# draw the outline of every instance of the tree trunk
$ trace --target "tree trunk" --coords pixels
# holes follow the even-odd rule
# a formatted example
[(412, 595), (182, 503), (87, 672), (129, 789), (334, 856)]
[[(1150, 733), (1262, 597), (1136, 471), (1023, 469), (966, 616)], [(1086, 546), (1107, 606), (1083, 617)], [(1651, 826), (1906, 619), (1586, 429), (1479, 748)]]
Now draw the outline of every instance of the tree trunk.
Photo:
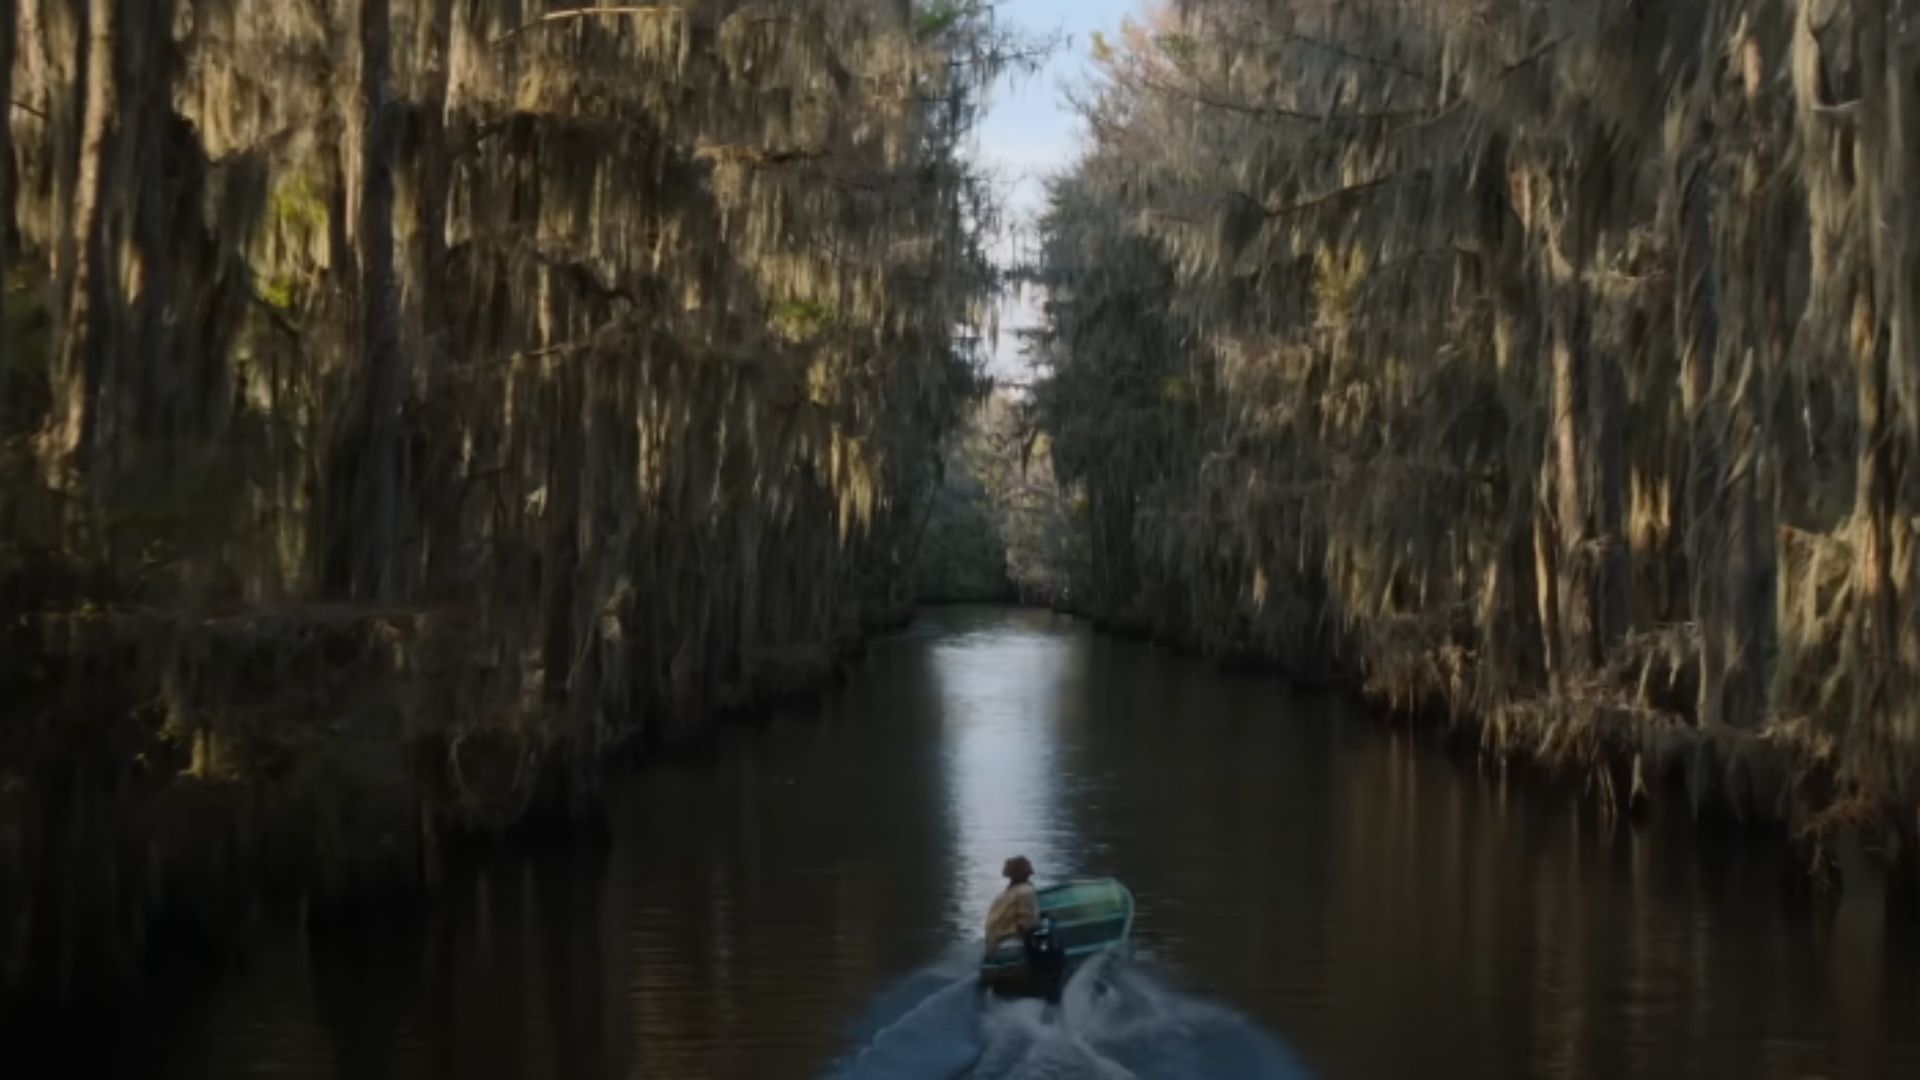
[[(17, 30), (17, 0), (0, 0), (0, 107), (8, 110), (0, 121), (0, 326), (4, 326), (5, 301), (12, 294), (8, 279), (15, 210), (15, 170), (13, 162), (12, 129), (13, 72)], [(0, 438), (8, 428), (10, 403), (8, 391), (13, 362), (6, 333), (0, 331)]]
[(425, 460), (421, 481), (425, 504), (423, 528), (425, 581), (435, 593), (453, 586), (452, 576), (458, 567), (460, 480), (457, 459), (459, 413), (449, 394), (450, 329), (446, 316), (446, 234), (451, 168), (447, 120), (453, 0), (433, 0), (422, 45), (426, 95), (419, 108), (414, 152), (417, 158), (414, 234), (417, 259), (412, 292), (419, 314), (419, 342), (425, 367), (422, 413), (429, 444), (438, 450)]
[(394, 189), (389, 95), (390, 0), (361, 0), (360, 29), (361, 186), (357, 238), (360, 251), (360, 307), (362, 367), (365, 379), (368, 447), (360, 459), (363, 512), (359, 526), (365, 533), (355, 591), (363, 599), (391, 600), (399, 590), (398, 539), (400, 530), (401, 414), (404, 374), (400, 344), (393, 228)]
[(88, 0), (80, 82), (84, 98), (72, 225), (74, 260), (66, 290), (61, 343), (55, 375), (54, 479), (62, 487), (73, 487), (90, 463), (88, 451), (97, 443), (99, 375), (104, 352), (109, 303), (109, 247), (106, 235), (107, 161), (113, 117), (118, 104), (115, 82), (114, 43), (117, 13), (115, 0)]
[(566, 699), (575, 643), (575, 580), (580, 564), (580, 535), (579, 482), (582, 452), (579, 418), (580, 402), (578, 369), (568, 366), (555, 373), (552, 392), (555, 396), (555, 419), (549, 437), (548, 498), (545, 507), (547, 536), (541, 561), (544, 622), (544, 688), (550, 700), (558, 701)]
[[(1584, 365), (1587, 378), (1586, 439), (1592, 466), (1589, 476), (1592, 493), (1589, 528), (1596, 545), (1587, 563), (1593, 576), (1593, 664), (1600, 666), (1628, 631), (1631, 601), (1628, 550), (1627, 498), (1630, 470), (1621, 423), (1627, 416), (1623, 363), (1616, 358), (1588, 359)], [(1576, 322), (1576, 348), (1591, 348), (1587, 341), (1590, 330), (1584, 317)]]
[(1892, 652), (1890, 634), (1896, 611), (1892, 580), (1889, 531), (1892, 501), (1892, 467), (1886, 420), (1887, 370), (1869, 286), (1863, 281), (1855, 298), (1852, 329), (1859, 423), (1854, 530), (1856, 554), (1856, 666), (1855, 724), (1871, 729), (1885, 706), (1884, 682)]
[[(1545, 664), (1551, 693), (1556, 696), (1565, 690), (1567, 669), (1564, 625), (1560, 615), (1561, 601), (1558, 588), (1557, 545), (1553, 516), (1542, 501), (1536, 501), (1533, 515), (1533, 546), (1536, 599)], [(1538, 490), (1543, 493), (1551, 490), (1552, 469), (1545, 464), (1541, 467)]]
[(1863, 89), (1857, 171), (1866, 221), (1871, 222), (1868, 266), (1855, 275), (1851, 330), (1859, 420), (1854, 521), (1856, 557), (1856, 603), (1853, 660), (1856, 686), (1853, 721), (1858, 763), (1871, 781), (1887, 786), (1892, 780), (1887, 739), (1902, 693), (1898, 647), (1903, 584), (1895, 566), (1896, 524), (1902, 455), (1894, 392), (1893, 349), (1908, 343), (1893, 341), (1887, 319), (1907, 300), (1894, 294), (1913, 285), (1891, 273), (1900, 238), (1889, 236), (1894, 217), (1908, 192), (1888, 187), (1899, 179), (1900, 163), (1891, 154), (1909, 139), (1895, 130), (1897, 85), (1904, 79), (1891, 52), (1886, 5), (1877, 5), (1862, 22), (1859, 57)]
[[(1768, 711), (1768, 658), (1774, 647), (1776, 627), (1775, 547), (1768, 517), (1775, 504), (1777, 478), (1769, 427), (1773, 411), (1775, 374), (1785, 358), (1785, 260), (1767, 257), (1774, 234), (1798, 223), (1783, 222), (1778, 206), (1785, 198), (1779, 185), (1768, 182), (1782, 167), (1778, 153), (1787, 136), (1775, 132), (1765, 97), (1745, 86), (1737, 96), (1738, 125), (1748, 132), (1740, 179), (1731, 186), (1738, 194), (1721, 265), (1744, 278), (1738, 300), (1744, 345), (1737, 356), (1723, 348), (1720, 364), (1728, 398), (1727, 557), (1725, 567), (1725, 684), (1718, 719), (1737, 726), (1758, 728)], [(1757, 70), (1771, 67), (1756, 36), (1741, 43), (1741, 52)]]
[(1678, 182), (1675, 319), (1686, 452), (1682, 522), (1686, 552), (1690, 613), (1700, 639), (1699, 682), (1696, 703), (1696, 721), (1707, 726), (1721, 723), (1725, 662), (1718, 638), (1720, 575), (1718, 541), (1722, 534), (1717, 493), (1722, 474), (1719, 436), (1709, 423), (1714, 361), (1719, 351), (1720, 317), (1712, 232), (1715, 181), (1711, 152), (1702, 152), (1684, 163)]
[(1893, 582), (1897, 597), (1895, 643), (1897, 691), (1889, 718), (1892, 749), (1887, 765), (1897, 776), (1910, 777), (1920, 749), (1920, 708), (1913, 691), (1920, 678), (1920, 581), (1916, 581), (1913, 470), (1920, 451), (1920, 303), (1914, 295), (1920, 281), (1920, 220), (1913, 209), (1912, 194), (1920, 181), (1920, 146), (1913, 134), (1920, 119), (1914, 98), (1920, 73), (1920, 50), (1913, 41), (1912, 29), (1920, 15), (1920, 2), (1895, 0), (1889, 19), (1885, 174), (1879, 189), (1884, 200), (1874, 220), (1887, 223), (1880, 232), (1887, 247), (1880, 260), (1885, 294), (1883, 305), (1888, 324), (1888, 378), (1893, 397), (1892, 442), (1895, 503), (1890, 530)]
[(1550, 437), (1553, 450), (1552, 487), (1557, 549), (1557, 601), (1562, 628), (1563, 663), (1571, 675), (1591, 671), (1599, 661), (1599, 640), (1596, 613), (1596, 581), (1600, 564), (1588, 549), (1593, 531), (1590, 524), (1587, 466), (1588, 440), (1582, 437), (1583, 429), (1594, 419), (1586, 416), (1590, 396), (1586, 351), (1579, 316), (1578, 285), (1568, 281), (1552, 290), (1549, 324), (1551, 367)]

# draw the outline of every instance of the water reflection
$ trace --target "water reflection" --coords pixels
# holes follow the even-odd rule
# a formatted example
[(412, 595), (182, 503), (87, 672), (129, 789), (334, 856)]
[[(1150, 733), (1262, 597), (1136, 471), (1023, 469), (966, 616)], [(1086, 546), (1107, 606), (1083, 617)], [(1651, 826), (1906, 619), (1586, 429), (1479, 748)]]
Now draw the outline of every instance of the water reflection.
[[(1857, 893), (1831, 918), (1790, 912), (1780, 904), (1777, 851), (1670, 835), (1684, 820), (1607, 834), (1563, 791), (1544, 792), (1434, 755), (1338, 700), (1293, 695), (1271, 680), (1230, 676), (1042, 614), (959, 609), (930, 613), (913, 633), (879, 645), (855, 681), (825, 709), (734, 732), (709, 755), (655, 763), (622, 790), (610, 846), (505, 856), (452, 885), (427, 920), (268, 943), (211, 990), (159, 980), (137, 1025), (107, 1031), (61, 1072), (170, 1077), (779, 1077), (816, 1075), (835, 1061), (846, 1075), (1089, 1075), (1115, 1063), (1140, 1076), (1289, 1076), (1296, 1058), (1326, 1076), (1427, 1075), (1920, 1076), (1920, 973), (1912, 940), (1888, 940), (1873, 894)], [(1047, 875), (1113, 873), (1134, 889), (1143, 962), (1115, 974), (1121, 992), (1048, 1027), (1027, 1008), (983, 1009), (967, 978), (1001, 859), (1018, 849)]]
[(955, 843), (950, 864), (952, 877), (948, 929), (959, 939), (977, 933), (993, 897), (1004, 885), (999, 872), (1006, 857), (1023, 853), (1033, 861), (1042, 880), (1068, 877), (1078, 872), (1084, 844), (1063, 812), (1062, 770), (1059, 758), (1061, 731), (1084, 691), (1088, 639), (1046, 612), (1022, 612), (997, 619), (987, 630), (957, 633), (932, 647), (931, 669), (939, 695), (943, 773)]

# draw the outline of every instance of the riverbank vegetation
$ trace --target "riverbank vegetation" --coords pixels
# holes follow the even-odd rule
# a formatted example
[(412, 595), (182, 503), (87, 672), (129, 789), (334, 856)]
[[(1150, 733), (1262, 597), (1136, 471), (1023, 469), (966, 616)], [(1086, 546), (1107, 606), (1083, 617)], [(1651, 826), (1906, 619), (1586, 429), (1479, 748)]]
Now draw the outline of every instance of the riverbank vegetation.
[(1099, 44), (1083, 158), (1054, 185), (1035, 277), (1049, 301), (1031, 352), (1046, 373), (1031, 402), (1069, 499), (1084, 500), (1087, 552), (1071, 582), (1095, 613), (1219, 655), (1260, 655), (1306, 677), (1357, 680), (1378, 697), (1474, 727), (1488, 753), (1546, 761), (1586, 782), (1611, 814), (1680, 782), (1696, 809), (1784, 826), (1819, 879), (1830, 881), (1839, 845), (1856, 838), (1893, 868), (1897, 894), (1920, 884), (1920, 583), (1913, 560), (1920, 479), (1920, 326), (1915, 323), (1920, 220), (1906, 208), (1920, 169), (1914, 4), (1857, 0), (1593, 0), (1589, 2), (1190, 0)]
[(0, 11), (6, 89), (5, 337), (0, 343), (0, 839), (0, 986), (52, 999), (109, 985), (136, 962), (147, 926), (162, 909), (216, 934), (254, 909), (262, 879), (314, 901), (379, 881), (433, 879), (441, 835), (591, 806), (597, 770), (612, 754), (823, 683), (868, 628), (898, 617), (909, 598), (907, 566), (948, 435), (979, 392), (977, 332), (996, 285), (982, 239), (997, 225), (991, 192), (963, 157), (984, 87), (1021, 52), (978, 6), (856, 0), (700, 0), (644, 5), (499, 0), (5, 0)]

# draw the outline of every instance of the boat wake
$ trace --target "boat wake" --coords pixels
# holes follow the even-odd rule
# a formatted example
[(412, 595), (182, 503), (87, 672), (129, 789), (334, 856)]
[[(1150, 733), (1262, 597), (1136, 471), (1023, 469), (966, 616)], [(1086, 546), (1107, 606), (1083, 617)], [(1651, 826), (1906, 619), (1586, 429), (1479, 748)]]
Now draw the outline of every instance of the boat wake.
[(964, 951), (912, 975), (876, 998), (852, 1033), (855, 1048), (826, 1071), (832, 1080), (874, 1080), (897, 1077), (964, 1078), (971, 1080), (1053, 1080), (1144, 1078), (1190, 1080), (1220, 1077), (1288, 1080), (1310, 1074), (1279, 1041), (1230, 1009), (1184, 994), (1154, 977), (1148, 967), (1113, 956), (1095, 957), (1072, 977), (1057, 1007), (1035, 1000), (1000, 1001), (986, 997), (977, 988), (974, 956)]

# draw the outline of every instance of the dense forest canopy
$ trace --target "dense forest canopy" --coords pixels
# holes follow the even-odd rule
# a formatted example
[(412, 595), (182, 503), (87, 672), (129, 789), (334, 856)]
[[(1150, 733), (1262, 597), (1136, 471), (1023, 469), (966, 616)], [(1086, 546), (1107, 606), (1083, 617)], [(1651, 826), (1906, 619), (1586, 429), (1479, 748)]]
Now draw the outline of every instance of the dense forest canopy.
[(886, 0), (685, 0), (639, 5), (557, 0), (9, 0), (1, 13), (8, 79), (5, 354), (0, 354), (0, 691), (10, 702), (0, 741), (0, 970), (31, 985), (106, 971), (156, 902), (234, 880), (251, 861), (350, 868), (364, 852), (430, 867), (443, 825), (515, 821), (537, 798), (577, 805), (610, 748), (690, 732), (711, 716), (819, 684), (844, 648), (905, 603), (911, 545), (948, 436), (978, 392), (980, 329), (997, 284), (984, 248), (999, 211), (963, 153), (986, 87), (1022, 51), (980, 6)]
[(1683, 782), (1692, 806), (1785, 825), (1818, 881), (1830, 881), (1843, 839), (1861, 838), (1920, 895), (1920, 323), (1920, 224), (1904, 196), (1920, 178), (1920, 0), (1174, 0), (1095, 49), (1081, 158), (1053, 183), (1030, 281), (1047, 299), (1031, 384), (992, 391), (982, 372), (1002, 274), (988, 255), (1001, 208), (968, 155), (987, 90), (1035, 52), (978, 3), (905, 0), (0, 0), (0, 69), (6, 79), (0, 242), (0, 992), (79, 991), (128, 971), (157, 912), (215, 929), (254, 909), (261, 881), (305, 902), (400, 873), (433, 882), (445, 833), (590, 808), (609, 756), (823, 684), (861, 639), (924, 594), (1023, 596), (1315, 681), (1348, 680), (1476, 731), (1489, 754), (1568, 769), (1612, 816)]
[(1857, 827), (1909, 862), (1920, 839), (1920, 587), (1913, 560), (1920, 420), (1915, 274), (1920, 235), (1905, 196), (1920, 177), (1916, 5), (1875, 0), (1185, 0), (1098, 44), (1099, 80), (1084, 102), (1085, 154), (1054, 186), (1036, 275), (1050, 299), (1032, 354), (1047, 374), (1033, 404), (1063, 481), (1088, 504), (1089, 556), (1078, 568), (1092, 610), (1219, 653), (1255, 652), (1309, 676), (1358, 676), (1383, 697), (1480, 721), (1487, 747), (1576, 768), (1611, 807), (1629, 807), (1670, 767), (1686, 777), (1697, 804), (1788, 821), (1817, 870), (1831, 866), (1833, 837)]

